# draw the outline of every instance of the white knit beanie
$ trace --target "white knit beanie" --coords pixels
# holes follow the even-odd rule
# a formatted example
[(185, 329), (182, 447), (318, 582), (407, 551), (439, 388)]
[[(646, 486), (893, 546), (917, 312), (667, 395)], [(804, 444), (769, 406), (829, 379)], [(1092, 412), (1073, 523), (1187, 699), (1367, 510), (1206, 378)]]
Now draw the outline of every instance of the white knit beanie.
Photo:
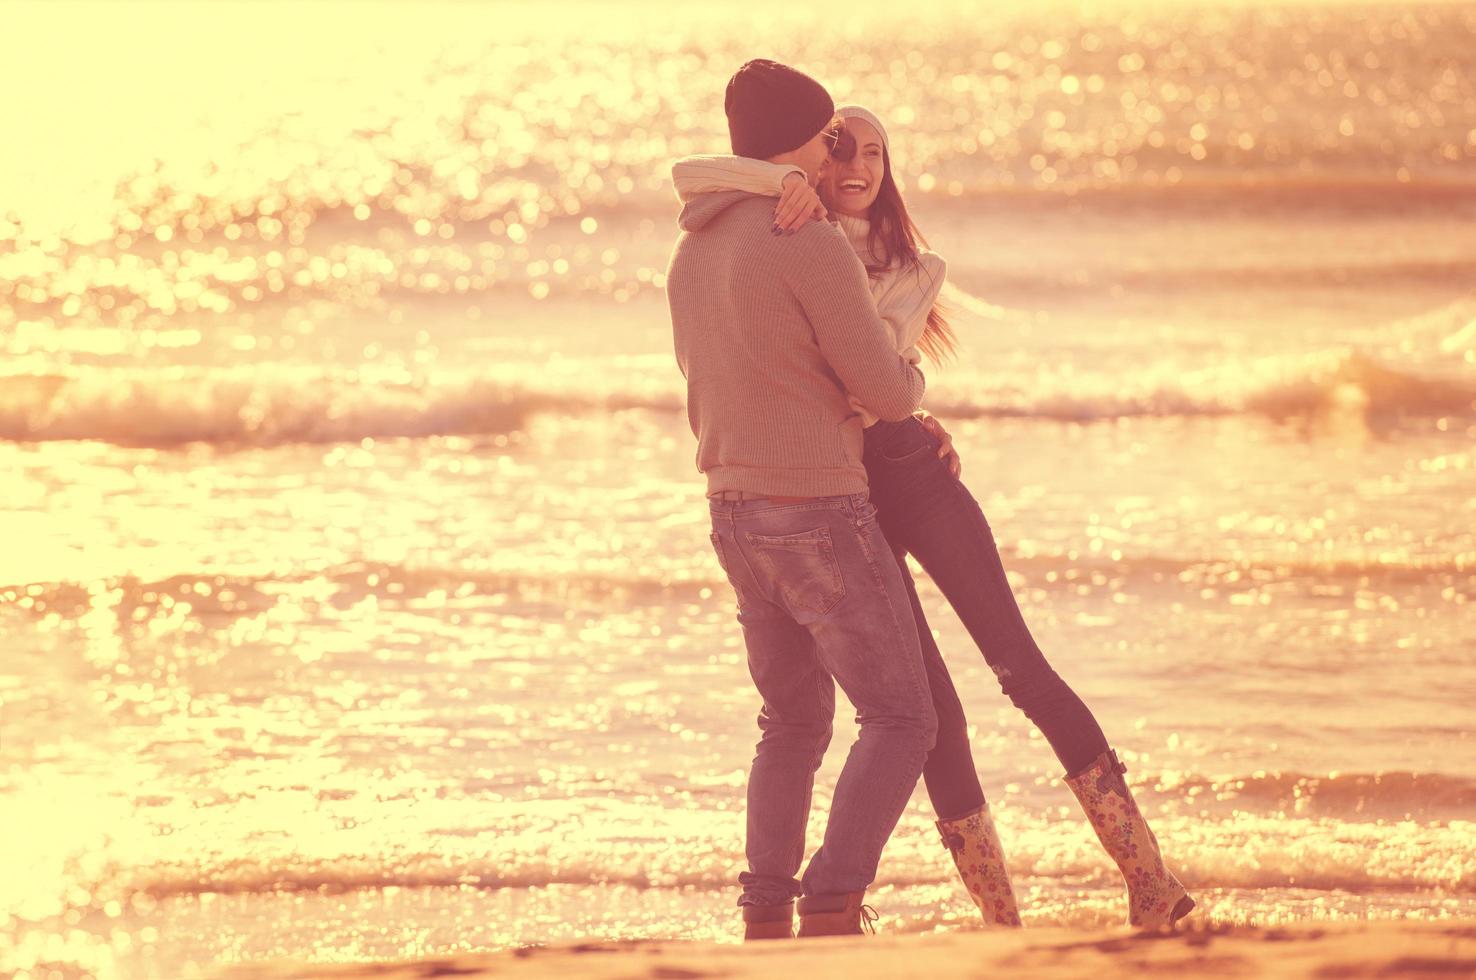
[(843, 104), (836, 107), (836, 115), (843, 119), (860, 119), (868, 123), (875, 128), (880, 135), (883, 146), (890, 158), (889, 141), (887, 132), (880, 120), (871, 110), (856, 104)]

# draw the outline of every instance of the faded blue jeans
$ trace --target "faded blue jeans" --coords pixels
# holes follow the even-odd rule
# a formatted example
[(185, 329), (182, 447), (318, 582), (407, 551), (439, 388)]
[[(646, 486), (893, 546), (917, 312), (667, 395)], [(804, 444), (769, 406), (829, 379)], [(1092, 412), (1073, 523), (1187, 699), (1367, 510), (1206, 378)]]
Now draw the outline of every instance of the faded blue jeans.
[[(780, 505), (763, 498), (739, 501), (711, 498), (712, 544), (735, 592), (752, 678), (764, 703), (758, 718), (760, 733), (747, 791), (747, 871), (740, 875), (740, 905), (772, 905), (803, 895), (831, 895), (864, 890), (873, 882), (883, 849), (915, 787), (934, 742), (937, 724), (907, 591), (891, 549), (878, 526), (874, 510), (864, 493)], [(836, 683), (856, 708), (860, 731), (838, 779), (824, 838), (799, 880), (814, 779), (832, 735)]]

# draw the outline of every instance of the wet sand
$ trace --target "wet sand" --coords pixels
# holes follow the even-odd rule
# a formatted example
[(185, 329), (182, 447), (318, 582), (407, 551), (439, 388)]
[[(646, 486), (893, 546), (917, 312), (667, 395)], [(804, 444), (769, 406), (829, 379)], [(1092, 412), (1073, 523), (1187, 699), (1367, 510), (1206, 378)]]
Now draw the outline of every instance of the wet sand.
[(1373, 977), (1476, 977), (1476, 919), (1435, 922), (1399, 921), (1293, 925), (1275, 928), (1204, 928), (1163, 935), (1047, 928), (1008, 933), (970, 932), (929, 936), (901, 935), (736, 945), (649, 941), (574, 944), (392, 963), (321, 965), (281, 960), (219, 969), (215, 978), (375, 977), (384, 980), (438, 976), (517, 978), (563, 977), (610, 978), (769, 978), (777, 976), (884, 978), (955, 976), (1027, 976), (1032, 978), (1229, 976), (1350, 978)]

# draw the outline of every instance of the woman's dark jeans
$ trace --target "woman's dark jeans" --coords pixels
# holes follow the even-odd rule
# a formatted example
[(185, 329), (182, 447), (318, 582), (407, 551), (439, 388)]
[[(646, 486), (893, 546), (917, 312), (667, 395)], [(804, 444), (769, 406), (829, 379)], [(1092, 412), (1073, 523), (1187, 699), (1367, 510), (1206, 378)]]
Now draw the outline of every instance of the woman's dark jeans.
[[(1052, 669), (1029, 632), (1010, 587), (990, 528), (976, 500), (937, 455), (940, 443), (915, 417), (901, 422), (878, 422), (866, 430), (864, 461), (880, 525), (905, 571), (904, 553), (915, 557), (955, 610), (1013, 704), (1024, 712), (1048, 741), (1068, 775), (1081, 771), (1108, 748), (1103, 731), (1082, 701)], [(926, 622), (910, 575), (905, 576), (938, 717), (937, 742), (924, 771), (924, 780), (936, 813), (944, 819), (965, 815), (985, 802), (973, 763), (962, 706)]]

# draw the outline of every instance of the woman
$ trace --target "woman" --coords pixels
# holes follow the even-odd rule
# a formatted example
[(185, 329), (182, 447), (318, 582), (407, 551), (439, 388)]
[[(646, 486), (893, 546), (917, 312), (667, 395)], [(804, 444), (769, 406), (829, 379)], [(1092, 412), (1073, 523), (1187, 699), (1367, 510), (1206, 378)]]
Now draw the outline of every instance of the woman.
[[(974, 768), (963, 711), (925, 619), (903, 556), (910, 553), (926, 570), (963, 621), (1010, 700), (1027, 715), (1051, 744), (1096, 835), (1125, 878), (1132, 927), (1171, 926), (1196, 904), (1164, 864), (1155, 838), (1122, 777), (1125, 770), (1087, 707), (1049, 665), (1028, 631), (1011, 591), (990, 529), (976, 500), (958, 479), (959, 465), (948, 435), (928, 417), (882, 422), (853, 400), (866, 425), (864, 460), (879, 521), (904, 570), (939, 719), (938, 739), (923, 774), (941, 835), (970, 894), (987, 924), (1018, 926), (1020, 921), (998, 837)], [(947, 268), (942, 258), (929, 250), (910, 218), (892, 174), (889, 141), (882, 122), (866, 108), (839, 106), (835, 146), (816, 195), (797, 168), (739, 157), (703, 156), (678, 160), (672, 172), (679, 197), (735, 189), (777, 196), (774, 233), (788, 233), (805, 221), (833, 213), (869, 273), (879, 313), (896, 335), (897, 349), (916, 364), (924, 353), (935, 363), (954, 350), (955, 338), (936, 302)]]

